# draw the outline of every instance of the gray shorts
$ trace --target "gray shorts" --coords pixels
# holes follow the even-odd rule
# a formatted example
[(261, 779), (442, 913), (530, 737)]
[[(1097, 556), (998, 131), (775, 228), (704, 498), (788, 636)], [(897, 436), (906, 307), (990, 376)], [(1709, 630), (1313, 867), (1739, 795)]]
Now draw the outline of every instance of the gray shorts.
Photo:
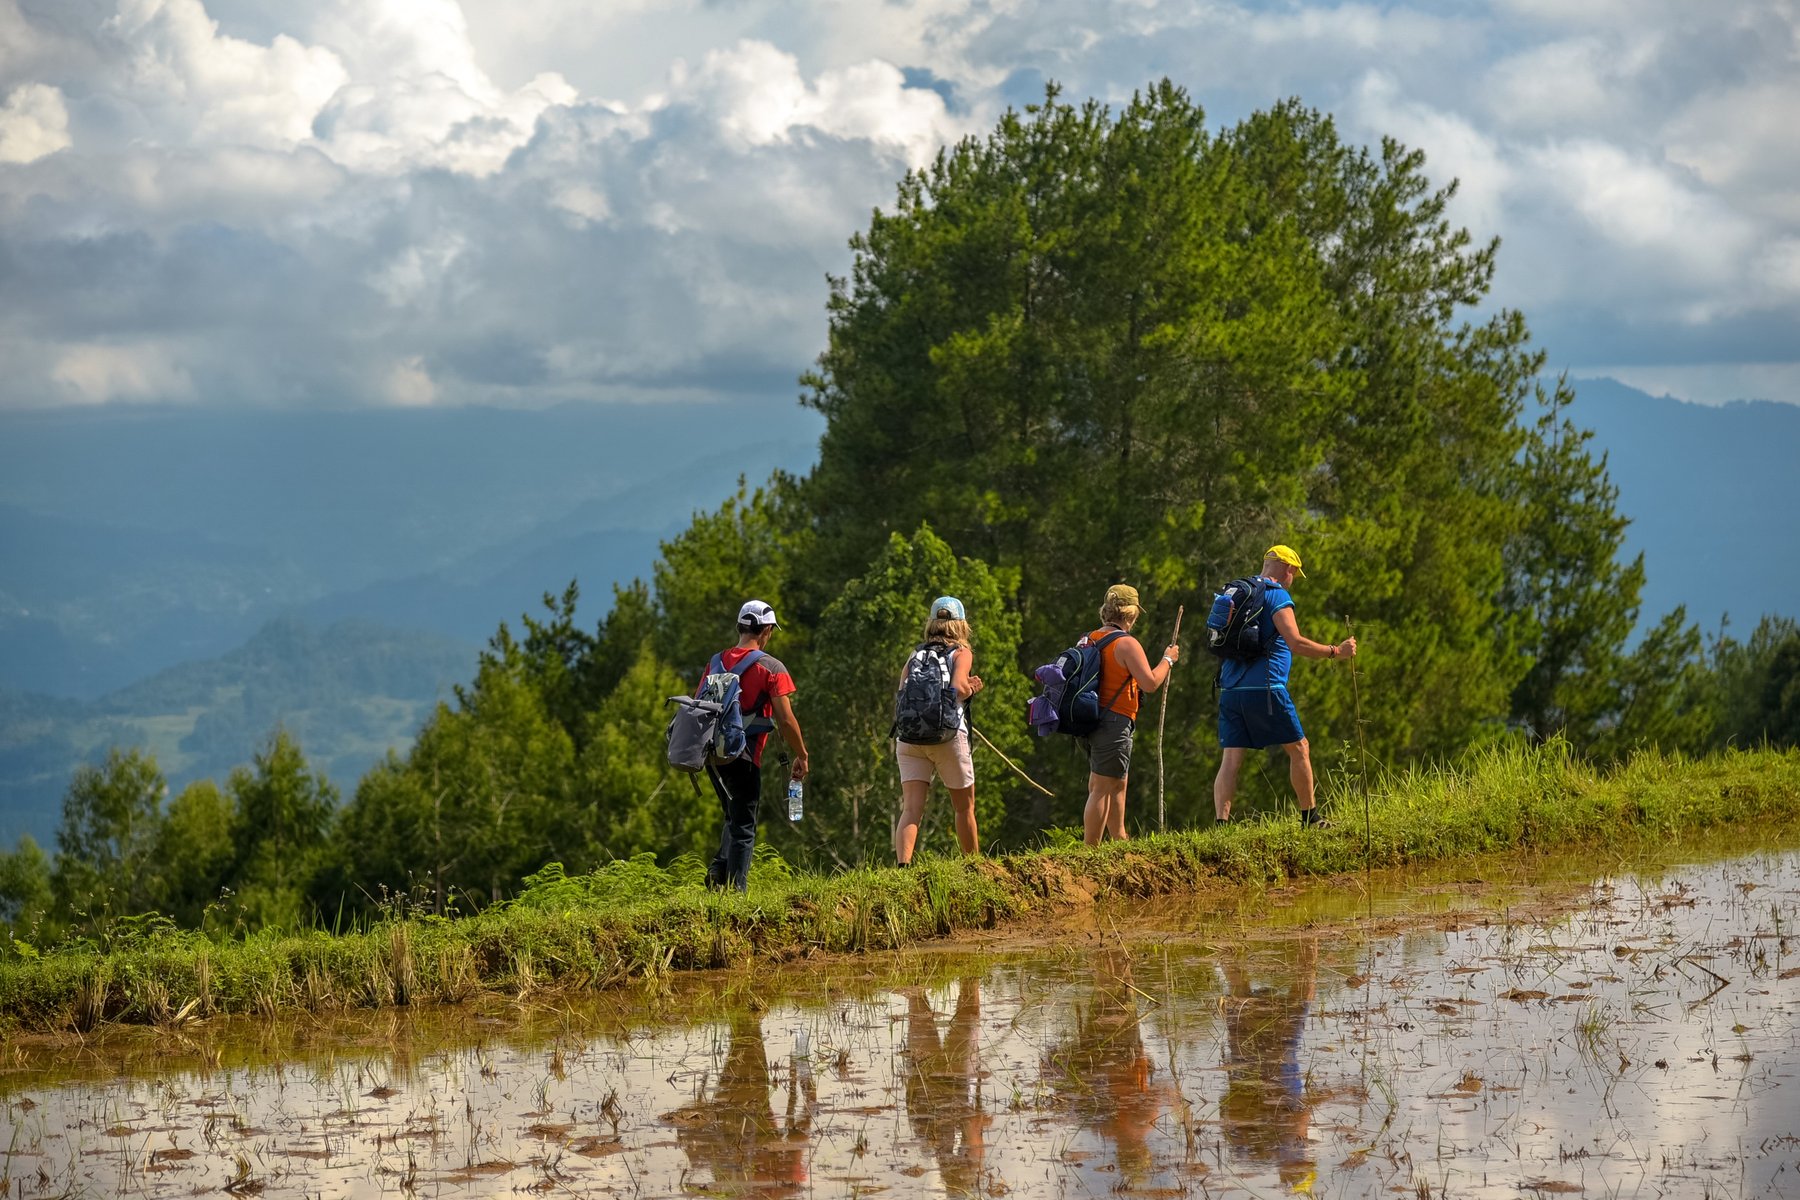
[(1100, 726), (1083, 740), (1088, 749), (1090, 773), (1107, 778), (1122, 779), (1128, 777), (1135, 724), (1133, 720), (1111, 710), (1106, 710), (1102, 712)]

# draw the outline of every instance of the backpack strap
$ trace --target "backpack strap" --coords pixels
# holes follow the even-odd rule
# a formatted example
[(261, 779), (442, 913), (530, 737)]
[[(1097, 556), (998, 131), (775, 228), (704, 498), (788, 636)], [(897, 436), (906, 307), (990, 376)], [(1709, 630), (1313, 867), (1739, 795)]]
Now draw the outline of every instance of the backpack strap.
[(693, 695), (698, 698), (705, 686), (707, 677), (724, 672), (722, 660), (723, 651), (712, 656), (695, 689)]
[[(746, 712), (743, 716), (743, 725), (747, 734), (752, 735), (770, 732), (777, 728), (771, 716)], [(767, 656), (765, 652), (759, 649), (753, 649), (730, 670), (741, 678), (748, 669)], [(772, 699), (772, 695), (765, 695), (764, 701)], [(722, 653), (717, 660), (722, 663)], [(740, 710), (742, 708), (740, 691)]]
[[(1126, 670), (1124, 680), (1115, 691), (1110, 699), (1102, 706), (1103, 710), (1111, 711), (1113, 705), (1131, 683), (1132, 679), (1129, 670)], [(1105, 648), (1118, 638), (1126, 636), (1125, 630), (1116, 630), (1095, 644), (1096, 654), (1102, 654)], [(1104, 661), (1102, 657), (1102, 666)]]

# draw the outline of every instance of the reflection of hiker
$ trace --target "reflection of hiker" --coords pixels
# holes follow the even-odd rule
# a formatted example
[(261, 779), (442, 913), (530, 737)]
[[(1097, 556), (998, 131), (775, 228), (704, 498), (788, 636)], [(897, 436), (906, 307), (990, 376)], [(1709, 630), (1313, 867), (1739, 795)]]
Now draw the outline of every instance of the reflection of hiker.
[(1222, 1125), (1231, 1146), (1247, 1162), (1275, 1166), (1282, 1181), (1295, 1191), (1309, 1192), (1317, 1166), (1311, 1157), (1308, 1135), (1311, 1110), (1298, 1057), (1309, 1003), (1314, 999), (1318, 948), (1316, 940), (1304, 939), (1291, 975), (1278, 987), (1253, 982), (1242, 957), (1223, 967), (1230, 995), (1225, 1001), (1227, 1082), (1219, 1106)]
[(785, 1123), (778, 1127), (771, 1102), (770, 1071), (759, 1017), (741, 1010), (731, 1017), (731, 1040), (724, 1063), (710, 1097), (698, 1099), (664, 1119), (678, 1123), (678, 1141), (695, 1165), (710, 1169), (714, 1186), (764, 1197), (786, 1197), (800, 1194), (807, 1186), (808, 1140), (818, 1096), (810, 1072), (797, 1062), (788, 1077), (788, 1105)]
[(1102, 627), (1088, 634), (1085, 641), (1099, 648), (1100, 668), (1098, 691), (1101, 707), (1099, 727), (1086, 737), (1090, 770), (1088, 798), (1084, 813), (1084, 841), (1097, 845), (1104, 836), (1125, 839), (1124, 814), (1135, 723), (1141, 693), (1153, 693), (1164, 685), (1180, 652), (1178, 644), (1167, 645), (1159, 663), (1152, 669), (1142, 646), (1129, 632), (1142, 612), (1136, 588), (1121, 583), (1108, 588), (1099, 614)]
[(1072, 1105), (1097, 1132), (1114, 1143), (1120, 1176), (1114, 1191), (1144, 1185), (1143, 1175), (1153, 1166), (1148, 1140), (1155, 1121), (1177, 1096), (1170, 1084), (1153, 1082), (1156, 1071), (1142, 1040), (1129, 953), (1122, 948), (1113, 947), (1094, 952), (1092, 968), (1092, 988), (1087, 1009), (1078, 1009), (1074, 1038), (1052, 1051), (1052, 1059), (1070, 1083)]
[(785, 665), (765, 652), (778, 623), (773, 608), (760, 600), (744, 602), (737, 617), (737, 645), (715, 657), (708, 670), (737, 673), (740, 680), (739, 706), (744, 714), (747, 737), (743, 755), (708, 772), (723, 810), (720, 846), (707, 871), (707, 885), (717, 887), (732, 886), (745, 891), (756, 833), (761, 784), (761, 759), (770, 729), (778, 729), (784, 742), (794, 752), (793, 779), (804, 779), (809, 766), (805, 745), (788, 697), (796, 690)]
[(1241, 767), (1249, 750), (1279, 745), (1288, 754), (1291, 780), (1305, 824), (1318, 824), (1309, 747), (1287, 686), (1292, 654), (1321, 659), (1352, 658), (1357, 653), (1354, 636), (1332, 646), (1312, 641), (1300, 634), (1288, 588), (1302, 574), (1300, 556), (1286, 545), (1275, 545), (1266, 553), (1258, 582), (1263, 585), (1262, 603), (1276, 634), (1270, 647), (1252, 660), (1227, 658), (1221, 663), (1218, 726), (1223, 758), (1214, 786), (1216, 820), (1228, 821)]
[(956, 1005), (946, 1036), (940, 1041), (936, 1015), (923, 988), (909, 988), (906, 1036), (907, 1071), (905, 1091), (908, 1119), (915, 1134), (935, 1155), (944, 1186), (952, 1193), (974, 1195), (985, 1152), (985, 1131), (993, 1119), (983, 1109), (980, 1091), (979, 1042), (980, 1003), (978, 978), (966, 977), (959, 981)]
[(932, 602), (921, 645), (910, 655), (896, 694), (895, 746), (902, 791), (902, 811), (895, 833), (894, 849), (899, 866), (910, 866), (933, 774), (941, 778), (951, 795), (957, 840), (964, 855), (979, 852), (974, 802), (974, 778), (966, 704), (984, 685), (972, 672), (971, 632), (961, 600), (945, 595)]

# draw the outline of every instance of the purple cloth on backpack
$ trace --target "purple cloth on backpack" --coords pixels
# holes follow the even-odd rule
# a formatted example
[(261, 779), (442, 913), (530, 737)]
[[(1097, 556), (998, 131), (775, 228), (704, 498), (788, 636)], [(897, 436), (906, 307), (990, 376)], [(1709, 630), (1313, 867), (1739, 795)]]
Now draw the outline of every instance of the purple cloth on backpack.
[(1047, 736), (1054, 733), (1057, 727), (1056, 708), (1061, 699), (1067, 681), (1059, 665), (1055, 662), (1038, 667), (1034, 673), (1034, 678), (1042, 686), (1043, 692), (1029, 701), (1027, 712), (1027, 720), (1038, 736)]

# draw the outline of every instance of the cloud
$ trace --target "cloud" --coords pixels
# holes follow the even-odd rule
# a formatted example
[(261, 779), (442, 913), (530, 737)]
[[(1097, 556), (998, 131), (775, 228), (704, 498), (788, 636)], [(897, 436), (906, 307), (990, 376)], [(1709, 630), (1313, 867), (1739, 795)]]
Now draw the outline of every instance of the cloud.
[(57, 88), (41, 84), (29, 83), (15, 88), (0, 107), (0, 164), (18, 164), (29, 163), (70, 146), (68, 115), (61, 92)]
[(94, 344), (68, 346), (58, 351), (50, 375), (65, 397), (77, 403), (91, 404), (115, 401), (160, 402), (193, 398), (192, 381), (167, 347), (147, 343), (121, 346)]
[(1800, 307), (1800, 171), (1786, 116), (1800, 106), (1793, 7), (1738, 0), (1702, 9), (1674, 0), (1570, 6), (1534, 0), (1457, 5), (1130, 0), (1099, 9), (1084, 0), (804, 0), (627, 0), (599, 7), (561, 0), (478, 6), (434, 0), (0, 0), (0, 351), (10, 367), (0, 405), (176, 399), (224, 403), (439, 404), (785, 391), (824, 343), (824, 276), (848, 268), (847, 238), (892, 197), (897, 177), (1058, 79), (1066, 97), (1118, 100), (1167, 73), (1225, 123), (1292, 93), (1335, 116), (1346, 137), (1372, 143), (1389, 134), (1425, 151), (1433, 180), (1461, 179), (1451, 218), (1504, 240), (1494, 303), (1520, 306), (1557, 362), (1661, 365), (1783, 361)]

